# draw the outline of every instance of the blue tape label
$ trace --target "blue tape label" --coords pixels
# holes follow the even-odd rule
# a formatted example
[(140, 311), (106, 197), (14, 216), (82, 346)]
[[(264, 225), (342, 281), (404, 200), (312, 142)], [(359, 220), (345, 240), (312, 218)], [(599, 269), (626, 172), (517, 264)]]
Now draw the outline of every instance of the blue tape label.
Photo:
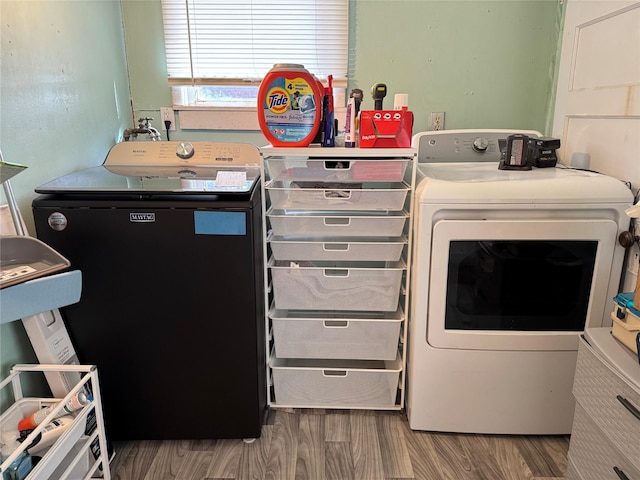
[(199, 235), (246, 235), (246, 213), (242, 212), (208, 211), (195, 211), (194, 215), (195, 233)]

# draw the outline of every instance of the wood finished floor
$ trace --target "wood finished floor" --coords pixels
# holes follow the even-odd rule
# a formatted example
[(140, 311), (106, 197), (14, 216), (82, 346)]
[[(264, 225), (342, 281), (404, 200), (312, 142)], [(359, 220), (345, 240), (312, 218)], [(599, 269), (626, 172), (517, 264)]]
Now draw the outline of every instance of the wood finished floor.
[(565, 478), (569, 436), (513, 436), (454, 434), (411, 431), (404, 413), (392, 411), (363, 411), (279, 409), (271, 411), (267, 422), (263, 427), (261, 438), (252, 443), (246, 443), (241, 440), (190, 440), (115, 442), (116, 454), (111, 464), (112, 479), (123, 480), (389, 480), (557, 480)]

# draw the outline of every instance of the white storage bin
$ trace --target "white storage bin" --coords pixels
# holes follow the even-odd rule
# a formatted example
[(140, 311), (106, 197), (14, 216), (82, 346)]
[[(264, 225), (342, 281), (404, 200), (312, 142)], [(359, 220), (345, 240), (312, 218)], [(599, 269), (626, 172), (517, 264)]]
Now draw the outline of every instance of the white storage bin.
[(344, 312), (335, 314), (325, 313), (284, 311), (276, 309), (272, 306), (268, 315), (272, 319), (275, 353), (278, 358), (352, 359), (363, 360), (393, 360), (397, 356), (400, 329), (404, 316), (400, 307), (392, 313), (371, 312), (367, 315)]
[(362, 159), (340, 158), (280, 158), (268, 157), (265, 162), (271, 179), (283, 181), (313, 181), (336, 182), (401, 182), (404, 177), (407, 165), (411, 162), (409, 158), (374, 158)]
[[(22, 398), (12, 404), (10, 408), (0, 416), (0, 431), (5, 432), (5, 431), (18, 430), (18, 424), (22, 419), (27, 417), (44, 407), (58, 405), (60, 401), (59, 399), (39, 398)], [(71, 447), (78, 443), (86, 428), (86, 419), (88, 410), (85, 406), (84, 410), (79, 411), (76, 420), (60, 437), (65, 444)], [(59, 452), (53, 446), (36, 454), (43, 457), (43, 466), (50, 457), (59, 456)], [(48, 473), (49, 470), (53, 470), (53, 467), (43, 469), (39, 469), (44, 478), (53, 479), (58, 477), (53, 476), (53, 473)], [(85, 469), (83, 474), (74, 478), (83, 478), (86, 471)], [(88, 463), (84, 463), (82, 466), (88, 468)]]
[(348, 238), (335, 238), (325, 241), (312, 238), (294, 240), (290, 240), (286, 237), (279, 237), (271, 235), (268, 239), (275, 260), (310, 260), (333, 261), (400, 261), (404, 245), (408, 242), (406, 237), (393, 237), (366, 238), (355, 240)]
[(372, 262), (356, 267), (338, 263), (320, 262), (313, 264), (295, 264), (288, 262), (277, 263), (272, 257), (268, 264), (271, 269), (275, 304), (277, 309), (300, 310), (360, 311), (395, 311), (398, 306), (400, 287), (405, 266), (404, 262)]
[[(72, 413), (73, 421), (46, 450), (37, 451), (36, 455), (42, 457), (27, 476), (27, 480), (52, 479), (62, 478), (66, 479), (91, 478), (100, 468), (104, 479), (111, 478), (107, 457), (107, 446), (102, 415), (97, 368), (92, 365), (14, 365), (10, 371), (10, 375), (0, 382), (3, 397), (13, 399), (11, 404), (0, 416), (0, 431), (5, 432), (17, 431), (19, 422), (24, 418), (48, 406), (53, 407), (46, 417), (24, 440), (19, 446), (13, 446), (14, 450), (1, 463), (0, 471), (5, 472), (16, 459), (21, 458), (29, 445), (48, 427), (50, 419), (63, 414), (65, 405), (79, 392), (87, 388), (91, 389), (93, 396), (86, 405)], [(47, 372), (67, 373), (72, 372), (80, 375), (78, 383), (70, 389), (64, 398), (23, 398), (21, 376), (29, 372)], [(88, 416), (92, 414), (91, 423), (96, 422), (90, 437), (85, 436)], [(95, 450), (92, 446), (93, 441), (98, 446)]]
[(380, 188), (376, 183), (359, 185), (345, 184), (343, 188), (338, 184), (330, 184), (306, 182), (297, 183), (272, 181), (267, 184), (266, 188), (269, 194), (273, 208), (278, 209), (319, 210), (367, 210), (398, 211), (403, 209), (406, 197), (409, 190), (408, 186), (403, 183), (384, 184), (386, 188)]
[(60, 400), (52, 398), (22, 398), (11, 405), (0, 417), (0, 428), (2, 431), (11, 430), (18, 430), (18, 424), (22, 419), (27, 417), (41, 409), (48, 406), (57, 405)]
[(82, 436), (79, 441), (75, 444), (51, 475), (48, 480), (56, 480), (63, 478), (63, 474), (78, 455), (80, 455), (80, 457), (74, 468), (70, 471), (68, 479), (83, 479), (94, 459), (91, 453), (86, 449), (84, 453), (80, 453), (83, 449), (83, 442), (87, 441), (88, 437)]
[(382, 212), (374, 214), (352, 213), (345, 212), (341, 214), (326, 212), (294, 212), (270, 209), (267, 213), (274, 236), (301, 237), (317, 236), (322, 238), (337, 237), (397, 237), (402, 235), (405, 223), (409, 215), (406, 211), (398, 212)]
[(279, 359), (272, 355), (270, 362), (275, 398), (279, 406), (293, 405), (298, 406), (349, 408), (388, 408), (395, 406), (401, 362), (398, 356), (394, 361), (330, 360)]

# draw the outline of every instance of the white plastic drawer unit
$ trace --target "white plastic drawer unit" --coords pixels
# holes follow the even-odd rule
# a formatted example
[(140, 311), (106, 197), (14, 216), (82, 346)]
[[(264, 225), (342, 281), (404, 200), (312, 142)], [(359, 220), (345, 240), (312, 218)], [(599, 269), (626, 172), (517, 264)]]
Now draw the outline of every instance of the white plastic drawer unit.
[(279, 310), (272, 307), (268, 315), (272, 319), (275, 353), (278, 358), (385, 360), (395, 360), (398, 350), (400, 327), (405, 315), (400, 307), (394, 312), (342, 312), (333, 314), (329, 312), (302, 312)]
[(406, 158), (378, 158), (374, 159), (318, 158), (311, 159), (296, 157), (287, 158), (277, 157), (268, 157), (266, 162), (271, 178), (280, 181), (312, 181), (335, 182), (402, 182), (406, 169), (412, 160)]
[[(576, 470), (575, 466), (585, 473), (584, 480), (623, 479), (640, 479), (640, 473), (633, 464), (633, 459), (638, 457), (625, 457), (607, 438), (578, 401), (576, 407), (573, 429), (571, 433), (570, 456), (570, 461), (576, 465), (570, 469)], [(629, 449), (637, 453), (638, 444), (629, 444)], [(566, 478), (583, 478), (575, 471), (570, 477), (568, 473)], [(618, 468), (625, 476), (616, 475), (614, 468)]]
[(577, 402), (589, 416), (593, 418), (596, 424), (626, 457), (633, 460), (636, 469), (640, 470), (640, 416), (640, 392), (626, 379), (612, 368), (595, 349), (582, 340), (579, 345), (576, 372), (573, 388), (573, 393)]
[(402, 255), (403, 248), (407, 241), (407, 237), (392, 237), (364, 238), (356, 240), (352, 238), (334, 238), (327, 240), (320, 240), (313, 238), (290, 240), (286, 237), (278, 237), (271, 235), (268, 239), (272, 250), (273, 256), (276, 260), (305, 260), (336, 261), (399, 261)]
[(272, 258), (268, 265), (272, 273), (273, 289), (276, 308), (294, 310), (363, 311), (393, 311), (397, 309), (402, 278), (406, 267), (404, 261), (394, 262), (364, 262), (357, 267), (337, 262), (298, 262), (276, 261)]
[(403, 209), (409, 188), (406, 183), (367, 183), (347, 184), (318, 182), (289, 182), (269, 181), (265, 187), (269, 193), (273, 209), (321, 210), (329, 209), (343, 211), (363, 210), (368, 211), (398, 211)]
[(402, 235), (404, 227), (409, 215), (406, 211), (398, 212), (379, 212), (373, 213), (355, 212), (329, 212), (283, 211), (270, 208), (267, 214), (274, 235), (290, 237), (303, 237), (316, 236), (320, 238), (339, 237), (369, 237), (373, 236), (390, 237), (398, 237)]
[(293, 405), (302, 406), (349, 408), (391, 408), (395, 403), (398, 390), (399, 373), (402, 367), (399, 356), (391, 361), (329, 360), (283, 359), (271, 355), (270, 364), (276, 401), (281, 406)]

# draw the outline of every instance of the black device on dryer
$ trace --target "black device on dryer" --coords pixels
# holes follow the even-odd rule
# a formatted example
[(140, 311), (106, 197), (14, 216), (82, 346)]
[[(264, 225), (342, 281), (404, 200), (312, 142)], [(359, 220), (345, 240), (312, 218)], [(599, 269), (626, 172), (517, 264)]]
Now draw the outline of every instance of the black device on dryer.
[(499, 146), (501, 153), (501, 157), (499, 165), (499, 169), (504, 170), (531, 170), (532, 166), (528, 145), (530, 138), (529, 136), (522, 134), (514, 134), (508, 136), (505, 140), (499, 139)]
[(557, 164), (557, 158), (556, 151), (560, 146), (560, 139), (548, 137), (542, 137), (538, 138), (530, 138), (528, 143), (529, 159), (534, 164), (532, 165), (538, 168), (553, 167)]
[(504, 170), (531, 170), (532, 166), (539, 168), (554, 167), (557, 163), (557, 158), (556, 151), (560, 146), (560, 140), (555, 138), (547, 137), (531, 137), (521, 134), (509, 135), (506, 139), (499, 139), (499, 145), (501, 156), (499, 169)]

